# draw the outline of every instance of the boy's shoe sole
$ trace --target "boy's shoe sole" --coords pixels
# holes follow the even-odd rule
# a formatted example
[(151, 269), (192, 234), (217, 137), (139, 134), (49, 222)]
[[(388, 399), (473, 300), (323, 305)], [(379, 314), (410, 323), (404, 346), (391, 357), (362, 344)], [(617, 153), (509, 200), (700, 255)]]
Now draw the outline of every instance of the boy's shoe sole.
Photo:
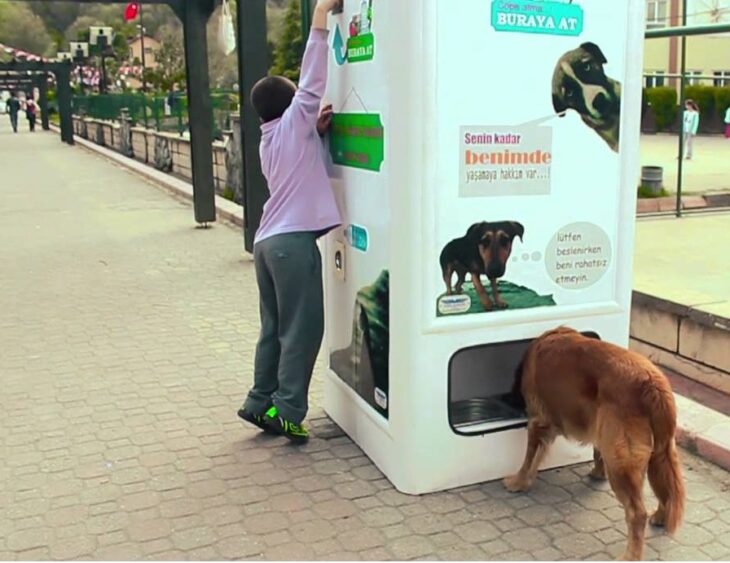
[(263, 431), (270, 434), (276, 434), (280, 433), (275, 429), (268, 425), (265, 415), (256, 415), (245, 409), (242, 408), (237, 411), (239, 418), (256, 426)]
[(309, 433), (303, 426), (292, 423), (280, 417), (274, 406), (264, 415), (265, 424), (278, 434), (282, 435), (295, 444), (305, 444), (309, 438)]

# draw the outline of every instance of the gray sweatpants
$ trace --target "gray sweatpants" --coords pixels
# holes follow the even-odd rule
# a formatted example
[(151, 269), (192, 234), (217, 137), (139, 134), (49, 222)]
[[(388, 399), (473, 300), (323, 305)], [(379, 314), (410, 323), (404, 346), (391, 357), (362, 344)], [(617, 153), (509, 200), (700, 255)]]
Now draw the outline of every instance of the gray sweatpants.
[(243, 406), (252, 413), (261, 414), (273, 403), (283, 418), (298, 424), (305, 418), (308, 408), (308, 392), (313, 370), (323, 337), (324, 327), (324, 315), (321, 256), (317, 246), (315, 233), (290, 233), (272, 237), (255, 244), (254, 258), (260, 301), (261, 331), (255, 354), (254, 383)]

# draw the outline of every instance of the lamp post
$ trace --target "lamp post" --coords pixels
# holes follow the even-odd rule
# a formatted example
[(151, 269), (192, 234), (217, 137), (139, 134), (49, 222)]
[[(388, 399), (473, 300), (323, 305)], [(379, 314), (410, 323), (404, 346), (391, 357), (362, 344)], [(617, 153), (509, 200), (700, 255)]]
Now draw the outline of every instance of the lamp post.
[(92, 26), (90, 29), (90, 43), (97, 46), (101, 60), (101, 76), (100, 93), (106, 93), (107, 86), (106, 65), (105, 60), (108, 56), (112, 56), (111, 45), (113, 38), (113, 31), (111, 27)]
[(83, 71), (88, 58), (89, 48), (88, 42), (70, 42), (69, 45), (70, 51), (72, 55), (74, 63), (76, 64), (79, 75), (79, 81), (80, 93), (84, 96), (84, 80)]
[(139, 1), (139, 22), (141, 49), (142, 77), (142, 92), (146, 93), (146, 88), (145, 71), (146, 67), (145, 50), (145, 30), (143, 26), (143, 3)]

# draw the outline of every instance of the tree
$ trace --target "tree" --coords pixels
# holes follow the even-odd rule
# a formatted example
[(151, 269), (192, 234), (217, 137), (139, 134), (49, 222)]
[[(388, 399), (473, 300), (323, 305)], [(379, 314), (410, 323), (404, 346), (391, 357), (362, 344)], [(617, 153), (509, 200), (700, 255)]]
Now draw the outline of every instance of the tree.
[(0, 42), (39, 55), (52, 55), (54, 48), (54, 43), (47, 31), (43, 20), (29, 9), (24, 3), (0, 2)]
[(169, 91), (174, 83), (179, 83), (182, 88), (185, 82), (185, 66), (182, 31), (179, 25), (167, 25), (160, 29), (160, 48), (156, 53), (157, 69), (147, 68), (145, 75), (146, 81), (151, 84), (154, 89), (162, 91)]
[(302, 36), (300, 4), (299, 0), (291, 0), (284, 19), (281, 37), (276, 44), (276, 48), (274, 54), (274, 61), (270, 71), (271, 74), (284, 76), (296, 82), (299, 80), (301, 61), (303, 50), (303, 40)]
[(34, 13), (42, 18), (46, 28), (50, 33), (53, 29), (62, 34), (81, 14), (82, 4), (77, 2), (61, 1), (54, 1), (52, 2), (35, 0), (27, 3)]

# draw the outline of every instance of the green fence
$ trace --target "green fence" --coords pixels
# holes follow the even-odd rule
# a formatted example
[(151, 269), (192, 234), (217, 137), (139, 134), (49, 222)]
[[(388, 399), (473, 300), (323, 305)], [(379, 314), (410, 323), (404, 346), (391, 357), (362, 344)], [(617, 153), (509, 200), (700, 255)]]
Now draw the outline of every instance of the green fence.
[[(131, 94), (104, 94), (73, 97), (74, 113), (97, 119), (118, 120), (123, 108), (127, 109), (134, 123), (161, 131), (175, 132), (182, 134), (189, 129), (188, 102), (186, 96), (176, 95), (172, 97), (172, 104), (167, 104), (168, 96), (155, 96), (129, 93)], [(215, 137), (220, 137), (222, 131), (230, 129), (230, 115), (238, 110), (238, 96), (233, 92), (211, 92), (213, 132)]]

